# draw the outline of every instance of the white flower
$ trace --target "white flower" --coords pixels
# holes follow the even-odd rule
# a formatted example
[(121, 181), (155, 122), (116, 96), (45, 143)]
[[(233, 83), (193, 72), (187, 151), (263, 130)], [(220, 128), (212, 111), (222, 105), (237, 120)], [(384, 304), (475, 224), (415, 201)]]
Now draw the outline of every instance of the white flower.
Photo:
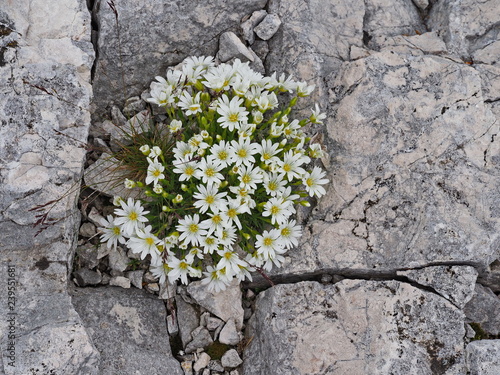
[(143, 229), (136, 229), (136, 237), (132, 237), (128, 240), (127, 244), (133, 253), (141, 253), (141, 259), (143, 259), (149, 254), (153, 258), (153, 263), (157, 263), (161, 255), (156, 245), (160, 243), (160, 240), (156, 236), (151, 233), (152, 227), (148, 226)]
[(249, 138), (239, 138), (238, 142), (234, 140), (230, 142), (232, 147), (233, 147), (234, 151), (233, 159), (232, 160), (236, 166), (240, 166), (242, 164), (249, 166), (251, 163), (255, 163), (255, 158), (252, 156), (258, 152), (258, 144), (251, 142)]
[(211, 153), (215, 159), (224, 169), (234, 157), (234, 150), (225, 140), (221, 140), (218, 144), (213, 145), (210, 150)]
[(314, 89), (316, 87), (313, 85), (308, 85), (307, 82), (299, 82), (296, 84), (296, 88), (297, 94), (299, 97), (305, 97), (310, 95)]
[(244, 208), (237, 202), (231, 200), (231, 201), (228, 202), (228, 206), (221, 210), (222, 218), (227, 222), (231, 224), (234, 223), (241, 231), (242, 227), (242, 226), (240, 221), (238, 217), (238, 215), (244, 212)]
[(312, 123), (319, 124), (323, 124), (322, 119), (323, 121), (326, 117), (326, 114), (324, 113), (320, 113), (320, 109), (317, 103), (315, 104), (315, 108), (314, 110), (310, 110), (312, 111), (312, 115), (310, 116), (310, 120)]
[(271, 216), (271, 220), (272, 224), (283, 224), (293, 212), (290, 210), (291, 202), (289, 201), (283, 201), (283, 199), (275, 197), (272, 197), (264, 206), (264, 210), (262, 214), (264, 217)]
[(191, 177), (195, 176), (197, 172), (197, 162), (193, 161), (192, 162), (190, 157), (187, 158), (182, 160), (175, 160), (173, 163), (174, 167), (173, 172), (182, 175), (180, 176), (179, 177), (179, 181), (187, 181), (191, 179)]
[(152, 158), (154, 158), (160, 156), (162, 154), (162, 150), (157, 146), (155, 146), (151, 148), (149, 156)]
[(147, 156), (150, 152), (150, 149), (148, 145), (144, 145), (139, 148), (139, 149), (143, 154)]
[(245, 107), (241, 107), (241, 104), (243, 104), (243, 99), (236, 96), (229, 101), (228, 96), (224, 94), (218, 101), (218, 106), (217, 111), (221, 116), (217, 120), (222, 128), (226, 128), (230, 131), (232, 131), (239, 128), (240, 124), (248, 120), (248, 112)]
[(232, 226), (228, 224), (227, 226), (224, 226), (220, 232), (220, 236), (219, 234), (218, 237), (220, 244), (227, 247), (231, 247), (234, 243), (236, 239), (236, 229)]
[(258, 253), (263, 255), (265, 260), (273, 258), (277, 252), (282, 252), (284, 247), (284, 243), (280, 236), (279, 230), (273, 229), (270, 231), (265, 230), (261, 235), (256, 235), (256, 243), (255, 243)]
[(115, 224), (122, 226), (123, 233), (128, 236), (132, 235), (139, 229), (143, 227), (143, 223), (147, 222), (149, 220), (144, 216), (150, 212), (144, 210), (139, 201), (135, 201), (131, 198), (128, 198), (127, 202), (122, 201), (121, 204), (122, 209), (115, 209), (115, 214), (121, 217), (115, 218)]
[(304, 185), (306, 190), (312, 198), (313, 194), (318, 198), (326, 194), (325, 190), (321, 185), (328, 183), (329, 181), (328, 179), (324, 179), (326, 173), (318, 167), (314, 167), (312, 173), (306, 172), (303, 176), (302, 181)]
[(201, 245), (202, 246), (205, 253), (211, 254), (218, 249), (219, 245), (219, 240), (211, 235), (207, 235), (207, 236), (202, 238), (200, 246)]
[(124, 185), (126, 189), (132, 189), (136, 187), (136, 183), (133, 181), (127, 178), (124, 181)]
[(179, 120), (173, 119), (170, 124), (169, 126), (169, 130), (173, 133), (175, 133), (181, 130), (182, 128), (182, 122)]
[(154, 78), (156, 78), (158, 82), (152, 82), (150, 87), (151, 89), (150, 93), (151, 97), (146, 100), (149, 102), (155, 104), (159, 106), (167, 106), (173, 104), (175, 100), (175, 96), (173, 94), (173, 89), (167, 82), (163, 77), (158, 76)]
[(115, 206), (121, 206), (121, 202), (123, 201), (123, 198), (119, 196), (115, 196), (114, 195), (112, 204)]
[(190, 243), (196, 246), (200, 243), (202, 236), (206, 235), (207, 231), (201, 228), (199, 222), (199, 214), (194, 214), (193, 216), (189, 215), (185, 215), (184, 219), (180, 219), (176, 228), (181, 233), (179, 237), (179, 241), (185, 240), (186, 245)]
[(166, 281), (167, 273), (168, 273), (170, 269), (167, 264), (163, 263), (159, 263), (161, 264), (153, 265), (149, 268), (151, 272), (156, 279), (159, 279), (159, 283), (162, 284)]
[(280, 174), (276, 173), (264, 173), (263, 178), (263, 184), (266, 190), (267, 194), (268, 194), (274, 197), (282, 194), (285, 190), (286, 182), (284, 179), (285, 174), (283, 173)]
[(191, 265), (192, 261), (192, 257), (187, 257), (183, 259), (179, 259), (173, 255), (168, 258), (167, 266), (172, 269), (168, 273), (169, 282), (173, 284), (177, 280), (180, 278), (183, 284), (188, 284), (188, 280), (187, 278), (189, 274), (198, 273)]
[(155, 186), (154, 184), (153, 191), (157, 194), (162, 194), (163, 192), (164, 191), (162, 186), (158, 184), (156, 184)]
[(254, 99), (254, 105), (258, 107), (258, 109), (262, 112), (264, 112), (268, 110), (276, 108), (278, 105), (278, 100), (275, 93), (273, 92), (271, 93), (265, 92), (261, 94), (261, 95)]
[(249, 165), (251, 166), (241, 166), (238, 171), (240, 183), (240, 187), (245, 187), (251, 189), (256, 189), (258, 184), (262, 182), (263, 178), (262, 173), (262, 169), (257, 166)]
[(321, 158), (323, 155), (323, 151), (322, 146), (318, 143), (314, 143), (309, 146), (309, 156), (315, 158)]
[(281, 171), (285, 173), (290, 182), (294, 178), (300, 179), (303, 174), (304, 176), (305, 170), (300, 166), (303, 164), (309, 162), (309, 158), (299, 153), (295, 154), (290, 150), (284, 155), (283, 160), (277, 161)]
[(101, 236), (101, 242), (107, 242), (107, 249), (112, 247), (116, 250), (118, 242), (124, 244), (126, 241), (123, 235), (121, 227), (115, 223), (115, 218), (111, 215), (107, 215), (107, 220), (101, 217), (101, 223), (104, 227), (98, 229), (103, 232)]
[[(208, 236), (215, 232), (217, 237), (221, 237), (223, 229), (230, 225), (227, 219), (223, 217), (223, 215), (219, 212), (214, 213), (210, 213), (208, 219), (206, 219), (200, 223), (200, 227), (207, 230), (207, 236)], [(226, 210), (226, 207), (222, 208)]]
[(149, 165), (147, 171), (147, 176), (145, 181), (146, 185), (153, 183), (157, 185), (160, 179), (164, 179), (165, 177), (164, 173), (163, 172), (165, 168), (162, 164), (158, 162), (157, 157), (153, 160), (150, 159), (152, 158), (147, 158)]
[(203, 272), (206, 278), (202, 279), (202, 285), (207, 285), (208, 291), (214, 291), (217, 293), (226, 289), (230, 282), (230, 280), (225, 273), (225, 269), (218, 270), (211, 266), (208, 266), (207, 269), (208, 272)]
[(288, 138), (296, 136), (301, 128), (301, 127), (298, 120), (295, 119), (290, 123), (284, 127), (283, 132), (284, 136)]
[(279, 144), (277, 143), (273, 143), (271, 140), (265, 139), (261, 141), (261, 144), (257, 144), (257, 150), (258, 152), (261, 156), (261, 160), (266, 164), (279, 160), (275, 155), (279, 152)]
[(212, 184), (207, 186), (201, 185), (198, 186), (198, 192), (193, 194), (193, 198), (195, 198), (194, 206), (199, 208), (200, 213), (204, 213), (210, 208), (214, 212), (218, 212), (224, 205), (224, 201), (221, 199), (228, 194), (226, 192), (218, 193), (218, 189), (217, 186)]
[(208, 71), (204, 76), (205, 80), (204, 85), (216, 91), (226, 90), (230, 90), (230, 85), (234, 80), (234, 70), (232, 66), (228, 64), (223, 64), (209, 69)]
[(219, 172), (222, 168), (220, 164), (217, 163), (215, 158), (211, 155), (206, 158), (204, 158), (198, 163), (197, 167), (199, 172), (195, 174), (195, 177), (202, 180), (206, 184), (220, 184), (223, 179), (224, 181), (224, 176)]
[(178, 106), (184, 110), (186, 115), (186, 116), (193, 115), (194, 115), (201, 112), (200, 97), (201, 93), (199, 92), (193, 97), (186, 91), (184, 91), (182, 95), (179, 98)]
[(296, 220), (291, 220), (288, 222), (284, 222), (279, 228), (280, 237), (282, 240), (285, 248), (290, 248), (298, 245), (298, 238), (300, 238), (302, 234), (301, 227), (298, 225), (296, 225)]
[(193, 155), (193, 151), (194, 152), (192, 148), (188, 143), (180, 141), (177, 141), (175, 146), (173, 150), (173, 152), (175, 159), (183, 159), (194, 156)]
[(227, 248), (225, 248), (217, 252), (221, 257), (217, 265), (217, 269), (221, 269), (226, 268), (226, 274), (231, 275), (237, 275), (240, 271), (240, 266), (245, 266), (245, 264), (239, 257), (235, 252)]

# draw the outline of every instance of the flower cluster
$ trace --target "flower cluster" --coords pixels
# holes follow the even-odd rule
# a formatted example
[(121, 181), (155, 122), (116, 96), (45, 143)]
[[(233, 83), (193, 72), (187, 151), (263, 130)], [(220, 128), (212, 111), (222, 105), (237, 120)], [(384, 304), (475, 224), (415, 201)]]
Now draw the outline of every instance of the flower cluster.
[[(285, 251), (297, 245), (302, 230), (294, 218), (297, 204), (308, 205), (307, 197), (325, 195), (326, 174), (319, 166), (313, 166), (313, 160), (322, 156), (322, 147), (317, 144), (311, 144), (301, 128), (310, 123), (321, 124), (325, 117), (316, 106), (309, 118), (300, 121), (289, 116), (298, 99), (311, 93), (314, 87), (282, 76), (265, 77), (237, 59), (233, 64), (216, 65), (211, 57), (190, 57), (177, 69), (168, 71), (166, 77), (159, 77), (152, 83), (149, 102), (164, 109), (167, 120), (161, 133), (172, 142), (141, 144), (139, 150), (145, 162), (142, 181), (125, 180), (126, 188), (142, 187), (147, 198), (140, 200), (115, 198), (115, 217), (109, 216), (104, 223), (102, 240), (113, 246), (126, 243), (132, 251), (151, 258), (151, 270), (162, 282), (180, 280), (187, 285), (189, 277), (201, 278), (213, 290), (223, 290), (234, 277), (243, 280), (256, 270), (268, 270), (283, 263)], [(280, 111), (278, 96), (286, 92), (291, 99)]]

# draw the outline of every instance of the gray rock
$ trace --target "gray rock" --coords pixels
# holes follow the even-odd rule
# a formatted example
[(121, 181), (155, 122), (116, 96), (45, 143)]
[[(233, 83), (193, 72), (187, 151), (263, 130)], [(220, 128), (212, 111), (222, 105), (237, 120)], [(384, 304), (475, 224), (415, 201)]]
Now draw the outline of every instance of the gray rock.
[(93, 237), (96, 233), (96, 228), (94, 224), (89, 222), (86, 222), (81, 225), (79, 230), (79, 234), (84, 237), (88, 238)]
[(140, 197), (142, 192), (139, 188), (130, 189), (126, 189), (124, 185), (124, 181), (126, 177), (129, 177), (124, 171), (119, 169), (120, 163), (118, 160), (109, 154), (103, 153), (96, 162), (87, 168), (84, 173), (84, 181), (87, 186), (107, 196), (121, 196), (122, 198), (126, 198), (130, 197), (135, 198)]
[(106, 243), (100, 243), (97, 248), (97, 258), (98, 260), (103, 258), (108, 255), (111, 251), (111, 248), (108, 248)]
[(252, 45), (251, 50), (259, 57), (261, 61), (265, 60), (269, 52), (269, 47), (267, 41), (257, 40)]
[(211, 359), (209, 355), (207, 353), (203, 352), (199, 354), (198, 358), (194, 364), (193, 368), (195, 372), (199, 372), (201, 370), (205, 368), (209, 365)]
[(222, 372), (224, 371), (224, 367), (222, 366), (220, 361), (218, 360), (211, 360), (208, 367), (209, 367), (209, 369), (213, 371)]
[(193, 331), (192, 334), (193, 339), (187, 345), (185, 349), (185, 353), (192, 353), (196, 351), (201, 348), (205, 348), (212, 344), (213, 340), (209, 332), (205, 327), (199, 327)]
[[(177, 2), (165, 2), (152, 0), (146, 4), (131, 0), (116, 2), (120, 31), (118, 40), (115, 15), (105, 0), (97, 0), (94, 5), (94, 16), (99, 28), (98, 48), (99, 54), (93, 83), (95, 100), (98, 106), (96, 115), (101, 116), (114, 103), (121, 105), (125, 102), (125, 98), (140, 94), (150, 83), (156, 75), (164, 74), (166, 67), (175, 65), (187, 57), (193, 55), (215, 56), (221, 31), (237, 31), (244, 16), (262, 8), (266, 5), (266, 0), (243, 0), (229, 3), (224, 0), (218, 0), (197, 4)], [(143, 31), (148, 30), (147, 35)]]
[(313, 0), (306, 2), (299, 0), (270, 0), (268, 4), (268, 12), (276, 14), (283, 23), (273, 38), (269, 40), (269, 47), (270, 51), (265, 61), (266, 71), (270, 73), (274, 72), (292, 74), (295, 79), (306, 81), (310, 84), (315, 84), (316, 88), (309, 100), (304, 100), (302, 105), (307, 108), (308, 116), (310, 112), (309, 108), (316, 102), (324, 109), (327, 104), (327, 88), (323, 80), (332, 72), (337, 71), (343, 61), (349, 60), (349, 54), (352, 46), (363, 47), (363, 20), (365, 13), (365, 0), (356, 0), (346, 3), (335, 0)]
[[(438, 36), (436, 32), (428, 32), (418, 35), (406, 35), (382, 36), (376, 39), (377, 44), (379, 45), (381, 50), (388, 50), (400, 53), (404, 53), (412, 55), (421, 54), (436, 54), (438, 55), (447, 53), (447, 47), (443, 40)], [(363, 56), (367, 58), (367, 55)]]
[(221, 326), (224, 322), (220, 319), (213, 317), (208, 317), (206, 324), (206, 328), (210, 331), (214, 331)]
[(495, 0), (488, 0), (480, 2), (473, 0), (464, 0), (459, 2), (451, 1), (439, 1), (431, 9), (427, 22), (428, 27), (433, 31), (437, 32), (447, 45), (449, 52), (465, 59), (469, 60), (471, 55), (482, 49), (487, 49), (490, 44), (497, 40), (499, 30), (497, 26), (498, 19), (497, 15), (500, 11), (500, 3)]
[(176, 284), (173, 285), (169, 283), (168, 278), (165, 282), (160, 285), (160, 287), (159, 298), (162, 299), (167, 300), (175, 297), (176, 292)]
[(102, 280), (101, 274), (98, 272), (90, 270), (86, 268), (81, 268), (73, 273), (73, 277), (74, 277), (77, 285), (81, 287), (90, 286), (94, 286), (100, 284)]
[(171, 314), (167, 316), (167, 329), (170, 336), (176, 336), (179, 332), (179, 328), (177, 322), (176, 316), (172, 314)]
[(133, 96), (135, 97), (128, 98), (125, 102), (124, 108), (123, 109), (123, 113), (129, 117), (133, 116), (139, 112), (143, 111), (146, 107), (146, 102), (142, 100), (139, 96)]
[[(79, 226), (80, 214), (75, 207), (85, 150), (81, 145), (87, 141), (90, 119), (89, 106), (91, 99), (90, 72), (94, 55), (90, 39), (90, 17), (85, 2), (56, 0), (51, 2), (33, 1), (20, 3), (2, 2), (0, 14), (0, 222), (0, 263), (2, 267), (0, 281), (5, 289), (0, 306), (0, 314), (3, 318), (0, 326), (1, 358), (1, 371), (7, 374), (56, 373), (60, 374), (97, 373), (99, 356), (72, 305), (66, 290), (69, 279)], [(34, 225), (48, 209), (38, 212), (29, 211), (59, 197), (59, 202), (51, 208), (47, 216), (55, 222), (39, 233), (41, 226)], [(10, 332), (7, 318), (12, 318), (11, 312), (15, 312), (15, 364), (8, 358), (7, 347)], [(16, 279), (15, 311), (11, 310), (7, 292), (9, 273)], [(7, 272), (10, 264), (15, 270)]]
[(173, 358), (170, 347), (165, 322), (165, 310), (163, 302), (137, 289), (123, 290), (119, 288), (106, 287), (95, 289), (77, 289), (73, 291), (73, 302), (91, 335), (94, 342), (101, 355), (99, 374), (105, 375), (128, 374), (162, 374), (181, 375), (182, 371), (177, 360)]
[(221, 361), (221, 365), (226, 368), (233, 368), (237, 367), (243, 362), (235, 349), (230, 349), (222, 356)]
[(397, 0), (388, 2), (384, 0), (368, 0), (366, 4), (363, 29), (365, 42), (369, 48), (377, 50), (379, 47), (377, 40), (382, 37), (401, 35), (411, 35), (421, 34), (427, 31), (426, 27), (422, 22), (422, 20), (412, 0)]
[(117, 286), (122, 288), (129, 289), (131, 286), (130, 280), (128, 278), (121, 276), (115, 276), (110, 279), (109, 284), (111, 286)]
[(478, 273), (474, 267), (466, 266), (434, 266), (421, 269), (405, 271), (398, 271), (397, 275), (406, 276), (409, 280), (414, 281), (422, 285), (432, 287), (435, 291), (461, 309), (470, 301), (474, 293), (474, 289)]
[[(127, 119), (124, 115), (120, 109), (120, 108), (115, 105), (114, 104), (111, 108), (111, 116), (112, 122), (113, 127), (123, 127), (127, 124)], [(122, 104), (124, 103), (119, 103)]]
[(332, 164), (327, 192), (320, 200), (300, 241), (299, 250), (288, 251), (289, 258), (282, 269), (272, 272), (291, 275), (326, 270), (330, 273), (355, 274), (394, 272), (399, 269), (424, 267), (430, 264), (453, 262), (472, 264), (484, 270), (497, 258), (500, 224), (496, 208), (500, 199), (497, 184), (495, 159), (484, 153), (492, 144), (491, 140), (498, 128), (498, 122), (481, 95), (481, 80), (476, 70), (462, 63), (435, 56), (410, 56), (384, 51), (346, 64), (329, 84), (332, 109), (327, 121), (328, 143), (335, 145), (335, 151), (331, 150)]
[(111, 276), (106, 273), (102, 273), (102, 276), (101, 285), (109, 285), (110, 279), (111, 281)]
[(148, 292), (156, 294), (157, 293), (159, 293), (160, 289), (160, 287), (158, 283), (148, 283), (150, 284), (146, 284), (145, 288)]
[(496, 295), (490, 289), (479, 284), (476, 284), (475, 289), (475, 293), (473, 297), (464, 308), (464, 312), (466, 316), (466, 322), (471, 323), (476, 323), (480, 325), (481, 329), (489, 335), (496, 336), (500, 335), (500, 298)]
[(175, 299), (176, 303), (176, 315), (178, 322), (180, 336), (182, 343), (183, 347), (186, 347), (189, 342), (193, 339), (191, 334), (199, 325), (199, 317), (197, 312), (195, 308), (190, 304), (184, 301), (180, 296), (176, 295)]
[(468, 370), (470, 374), (479, 375), (497, 375), (500, 371), (500, 340), (480, 340), (478, 341), (474, 341), (468, 344), (466, 349), (467, 363)]
[(255, 41), (254, 27), (256, 26), (266, 17), (267, 13), (265, 10), (259, 10), (253, 12), (251, 16), (243, 22), (242, 22), (240, 26), (241, 28), (241, 32), (243, 39), (247, 41), (251, 45), (253, 45)]
[(426, 10), (429, 5), (429, 0), (412, 0), (412, 1), (419, 9), (423, 11)]
[(130, 281), (133, 286), (139, 289), (142, 289), (143, 285), (142, 286), (143, 280), (144, 270), (137, 270), (133, 271), (126, 272), (126, 276)]
[(241, 330), (243, 322), (243, 308), (241, 304), (242, 295), (239, 282), (235, 278), (225, 290), (218, 293), (208, 291), (206, 285), (202, 285), (201, 281), (192, 282), (188, 285), (187, 290), (189, 294), (196, 302), (198, 304), (213, 314), (226, 322), (230, 319), (234, 319), (237, 328)]
[(261, 39), (266, 41), (272, 38), (278, 30), (281, 25), (281, 21), (278, 15), (274, 14), (268, 14), (258, 25), (254, 27), (254, 31), (257, 36)]
[(191, 361), (185, 361), (181, 362), (181, 367), (183, 371), (184, 375), (193, 375), (193, 362)]
[(237, 35), (232, 32), (225, 32), (220, 36), (219, 41), (219, 48), (217, 56), (221, 62), (226, 62), (233, 58), (237, 58), (244, 62), (249, 61), (254, 61), (253, 55), (238, 37)]
[[(99, 211), (95, 208), (97, 207), (92, 207), (91, 210), (88, 215), (88, 218), (90, 221), (91, 222), (98, 227), (101, 227), (102, 225), (102, 219), (104, 219), (104, 218)], [(105, 141), (100, 140), (103, 142)]]
[(115, 126), (111, 127), (110, 132), (110, 143), (112, 151), (116, 152), (120, 151), (123, 147), (123, 145), (128, 145), (132, 143), (132, 137), (145, 132), (150, 128), (150, 123), (152, 119), (149, 110), (143, 110), (127, 120), (124, 126)]
[[(235, 323), (233, 319), (229, 319), (224, 326), (220, 332), (218, 337), (218, 341), (223, 344), (232, 345), (237, 345), (241, 340), (241, 333), (236, 327)], [(232, 366), (235, 367), (237, 366)]]
[(397, 281), (376, 281), (345, 280), (333, 285), (324, 285), (314, 282), (303, 282), (277, 285), (259, 294), (256, 303), (256, 312), (248, 322), (246, 337), (254, 337), (244, 351), (243, 375), (272, 373), (291, 374), (347, 373), (364, 374), (369, 369), (369, 374), (464, 374), (464, 347), (463, 338), (465, 334), (463, 313), (449, 302), (433, 293), (429, 293)]
[(236, 369), (234, 370), (233, 370), (228, 374), (231, 375), (240, 375), (240, 372)]
[(96, 246), (90, 243), (80, 246), (76, 247), (76, 256), (75, 263), (81, 268), (86, 267), (84, 268), (92, 269), (98, 266), (99, 262), (98, 257), (97, 259), (98, 254), (98, 250)]
[(108, 264), (111, 269), (112, 270), (120, 272), (123, 272), (128, 266), (129, 261), (130, 261), (125, 252), (122, 248), (117, 246), (117, 248), (111, 248), (110, 252), (108, 256)]

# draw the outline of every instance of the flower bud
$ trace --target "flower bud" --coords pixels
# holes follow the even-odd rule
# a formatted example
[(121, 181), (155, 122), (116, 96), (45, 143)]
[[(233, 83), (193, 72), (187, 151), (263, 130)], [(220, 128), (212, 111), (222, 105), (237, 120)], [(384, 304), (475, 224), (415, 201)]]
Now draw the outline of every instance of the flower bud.
[(150, 152), (150, 149), (148, 145), (144, 145), (139, 148), (139, 150), (146, 156), (148, 156)]

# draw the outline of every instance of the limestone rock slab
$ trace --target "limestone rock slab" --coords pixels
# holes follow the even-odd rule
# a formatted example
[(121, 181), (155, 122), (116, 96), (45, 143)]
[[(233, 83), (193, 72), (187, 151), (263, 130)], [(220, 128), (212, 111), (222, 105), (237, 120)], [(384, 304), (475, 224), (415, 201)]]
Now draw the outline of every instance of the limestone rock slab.
[(178, 361), (172, 355), (169, 342), (169, 337), (166, 327), (166, 312), (163, 302), (141, 290), (106, 287), (99, 288), (79, 288), (72, 291), (73, 304), (80, 315), (94, 342), (101, 355), (99, 374), (105, 375), (126, 374), (162, 374), (183, 375)]
[(282, 23), (280, 27), (269, 43), (269, 53), (266, 58), (265, 64), (267, 72), (272, 73), (274, 72), (292, 74), (295, 79), (303, 80), (316, 85), (316, 89), (307, 105), (317, 102), (324, 108), (326, 104), (326, 88), (322, 79), (340, 66), (342, 60), (349, 60), (351, 46), (363, 47), (363, 18), (365, 10), (365, 2), (361, 0), (355, 0), (347, 3), (334, 0), (314, 0), (305, 2), (301, 0), (270, 0), (268, 6), (268, 12), (277, 15)]
[[(98, 117), (104, 114), (106, 108), (110, 109), (113, 103), (122, 106), (127, 98), (141, 93), (157, 75), (163, 75), (167, 67), (176, 65), (190, 55), (216, 56), (218, 42), (218, 37), (222, 31), (238, 31), (240, 22), (243, 17), (263, 8), (266, 4), (266, 0), (247, 0), (228, 2), (224, 0), (187, 2), (180, 0), (166, 2), (155, 0), (150, 0), (138, 2), (134, 0), (120, 1), (115, 2), (118, 20), (105, 0), (96, 0), (94, 7), (94, 16), (99, 27), (98, 54), (94, 83), (95, 102), (97, 106)], [(117, 21), (119, 26), (119, 34), (117, 30)]]
[(500, 335), (500, 298), (488, 288), (476, 283), (475, 292), (473, 297), (464, 308), (464, 312), (466, 316), (466, 322), (479, 324), (481, 328), (486, 334), (494, 336)]
[(302, 282), (295, 284), (281, 284), (267, 290), (259, 295), (256, 302), (256, 312), (248, 322), (247, 337), (253, 337), (244, 354), (243, 375), (272, 374), (375, 374), (464, 374), (464, 350), (463, 339), (465, 332), (462, 312), (446, 300), (436, 295), (396, 281), (373, 281), (345, 280), (334, 285), (324, 285), (314, 282)]
[[(470, 0), (456, 1), (446, 0), (436, 2), (429, 14), (427, 24), (430, 29), (437, 32), (439, 36), (443, 38), (447, 45), (449, 52), (469, 61), (473, 53), (477, 56), (480, 50), (484, 50), (492, 49), (491, 43), (497, 41), (500, 30), (498, 23), (498, 15), (500, 11), (500, 2), (497, 0), (490, 0), (480, 1)], [(500, 50), (497, 44), (495, 52), (498, 61)]]
[(463, 309), (466, 304), (473, 298), (475, 285), (478, 273), (474, 267), (468, 266), (432, 266), (421, 269), (402, 271), (398, 271), (397, 275), (408, 277), (409, 280), (416, 282), (421, 285), (432, 287), (438, 293), (459, 308)]
[(289, 260), (275, 274), (299, 275), (305, 272), (328, 270), (344, 274), (351, 272), (387, 275), (398, 269), (423, 267), (435, 263), (457, 262), (475, 266), (481, 274), (496, 259), (500, 240), (500, 216), (497, 208), (500, 203), (498, 158), (489, 153), (499, 141), (494, 135), (499, 133), (499, 123), (482, 97), (480, 77), (476, 70), (464, 64), (436, 56), (412, 56), (386, 51), (346, 64), (329, 82), (331, 106), (326, 121), (326, 144), (329, 150), (331, 167), (328, 176), (331, 182), (312, 215), (296, 250), (289, 251)]
[(466, 349), (468, 370), (470, 374), (481, 375), (494, 375), (500, 373), (500, 340), (480, 340), (469, 343)]

